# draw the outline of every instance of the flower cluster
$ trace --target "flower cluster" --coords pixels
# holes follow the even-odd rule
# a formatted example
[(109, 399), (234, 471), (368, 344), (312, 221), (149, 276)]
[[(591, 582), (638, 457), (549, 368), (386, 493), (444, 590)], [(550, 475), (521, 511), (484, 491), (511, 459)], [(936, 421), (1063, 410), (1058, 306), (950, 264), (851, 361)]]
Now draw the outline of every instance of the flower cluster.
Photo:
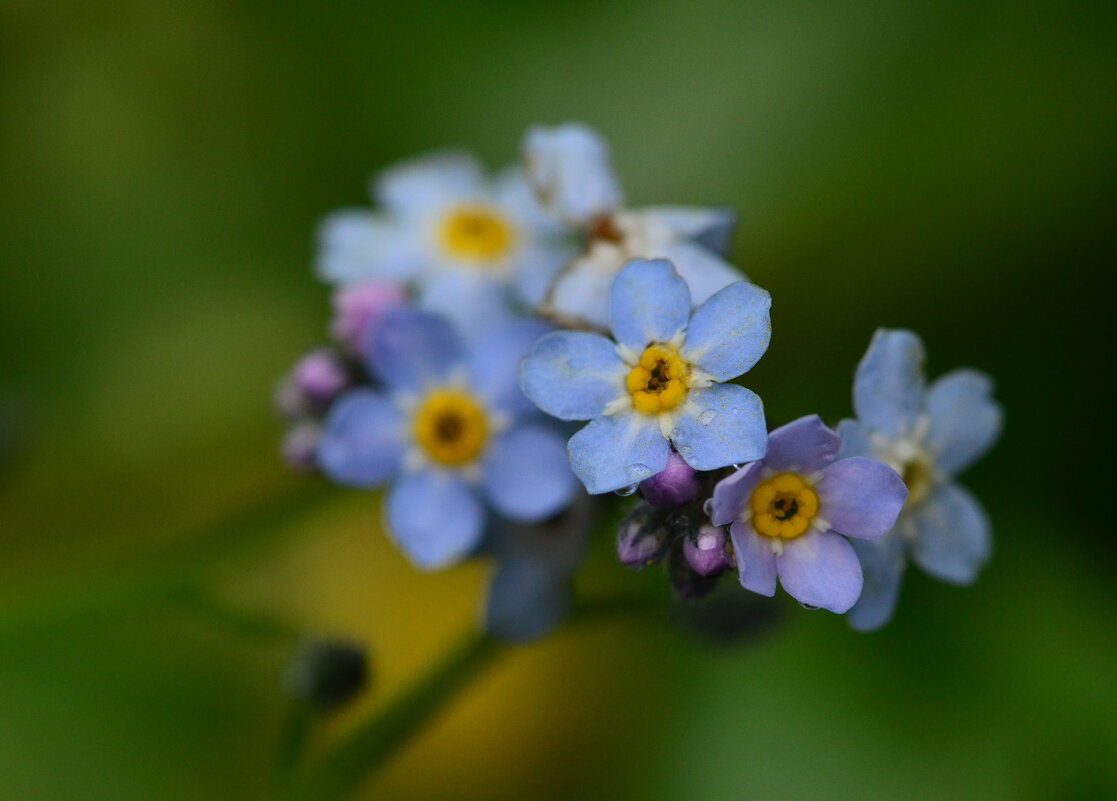
[(741, 383), (769, 346), (771, 297), (725, 260), (734, 218), (727, 210), (666, 206), (628, 209), (605, 141), (582, 124), (528, 130), (520, 163), (489, 179), (475, 159), (460, 153), (437, 153), (387, 170), (372, 182), (373, 208), (335, 212), (319, 228), (318, 275), (334, 286), (330, 342), (302, 357), (279, 386), (278, 405), (291, 424), (282, 449), (290, 464), (357, 488), (385, 487), (385, 530), (416, 567), (435, 570), (483, 553), (497, 561), (484, 615), (489, 631), (512, 639), (540, 636), (561, 619), (569, 604), (570, 581), (604, 498), (640, 493), (617, 532), (617, 558), (635, 568), (664, 560), (673, 588), (684, 598), (700, 597), (733, 570), (745, 589), (771, 597), (779, 584), (803, 605), (847, 614), (855, 629), (875, 629), (891, 617), (907, 558), (945, 582), (971, 582), (990, 554), (989, 524), (978, 502), (952, 480), (996, 441), (1002, 419), (987, 376), (969, 369), (951, 373), (924, 389), (921, 342), (912, 332), (879, 330), (855, 375), (853, 418), (832, 429), (812, 414), (769, 431), (761, 398)]

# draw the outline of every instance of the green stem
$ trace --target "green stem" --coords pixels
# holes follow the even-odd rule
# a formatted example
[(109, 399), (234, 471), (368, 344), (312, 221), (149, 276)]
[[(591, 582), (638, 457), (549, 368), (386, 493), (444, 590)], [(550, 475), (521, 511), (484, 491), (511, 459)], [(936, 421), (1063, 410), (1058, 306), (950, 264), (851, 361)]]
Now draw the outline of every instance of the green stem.
[[(362, 724), (320, 761), (292, 798), (334, 801), (345, 797), (365, 779), (375, 773), (466, 687), (475, 676), (492, 663), (508, 647), (481, 632), (472, 632), (453, 648), (424, 676), (381, 711)], [(619, 596), (584, 600), (573, 610), (568, 624), (587, 622), (619, 614), (645, 614), (654, 610), (648, 604), (655, 599), (635, 596)]]
[(273, 777), (277, 788), (284, 788), (288, 786), (306, 748), (313, 711), (308, 704), (301, 702), (293, 702), (288, 712), (276, 748), (273, 769)]
[(294, 797), (327, 801), (344, 798), (366, 777), (374, 773), (406, 744), (504, 650), (505, 646), (482, 632), (472, 632), (442, 658), (430, 671), (374, 717), (362, 724), (316, 766)]

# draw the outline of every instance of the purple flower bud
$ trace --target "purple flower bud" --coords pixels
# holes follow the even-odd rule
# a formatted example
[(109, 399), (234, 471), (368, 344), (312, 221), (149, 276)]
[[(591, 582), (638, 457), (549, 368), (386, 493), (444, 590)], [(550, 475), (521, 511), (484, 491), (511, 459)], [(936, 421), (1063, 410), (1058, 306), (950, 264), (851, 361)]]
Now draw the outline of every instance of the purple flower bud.
[(666, 530), (659, 526), (649, 526), (648, 514), (635, 514), (624, 521), (619, 528), (616, 545), (618, 561), (629, 567), (642, 567), (663, 557), (666, 538)]
[(298, 390), (312, 403), (323, 408), (327, 406), (343, 391), (350, 385), (351, 379), (345, 367), (336, 353), (328, 348), (320, 348), (308, 353), (297, 362), (292, 372), (294, 383)]
[(406, 299), (402, 288), (388, 281), (372, 280), (342, 287), (335, 292), (332, 299), (334, 314), (330, 327), (332, 336), (345, 345), (354, 353), (360, 353), (363, 334), (368, 327), (376, 323), (386, 311), (403, 303)]
[(666, 466), (662, 471), (639, 484), (639, 490), (643, 498), (654, 506), (677, 506), (692, 500), (700, 490), (696, 472), (678, 453), (671, 451)]
[(685, 538), (683, 545), (683, 552), (687, 562), (696, 572), (704, 576), (715, 575), (729, 568), (731, 564), (728, 554), (728, 540), (724, 529), (710, 525), (702, 525), (693, 539)]
[(303, 422), (291, 428), (284, 437), (280, 449), (284, 462), (296, 470), (307, 472), (314, 471), (317, 467), (316, 450), (321, 431), (319, 424), (312, 422)]

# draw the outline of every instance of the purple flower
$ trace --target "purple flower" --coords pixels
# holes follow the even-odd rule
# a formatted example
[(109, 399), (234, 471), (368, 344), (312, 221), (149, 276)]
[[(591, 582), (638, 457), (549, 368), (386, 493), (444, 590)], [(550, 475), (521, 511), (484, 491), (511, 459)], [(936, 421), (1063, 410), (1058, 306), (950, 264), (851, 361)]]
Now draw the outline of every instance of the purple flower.
[(666, 467), (660, 472), (639, 484), (639, 493), (652, 506), (678, 506), (695, 498), (700, 489), (696, 471), (677, 453), (673, 451), (669, 454)]
[(771, 597), (775, 592), (778, 577), (785, 590), (802, 604), (843, 614), (853, 606), (862, 591), (863, 578), (859, 561), (847, 537), (870, 540), (881, 538), (891, 529), (908, 493), (900, 476), (883, 462), (860, 457), (836, 460), (841, 442), (837, 434), (812, 415), (794, 421), (770, 433), (766, 457), (735, 472), (715, 487), (711, 519), (715, 525), (729, 525), (741, 583), (746, 589)]

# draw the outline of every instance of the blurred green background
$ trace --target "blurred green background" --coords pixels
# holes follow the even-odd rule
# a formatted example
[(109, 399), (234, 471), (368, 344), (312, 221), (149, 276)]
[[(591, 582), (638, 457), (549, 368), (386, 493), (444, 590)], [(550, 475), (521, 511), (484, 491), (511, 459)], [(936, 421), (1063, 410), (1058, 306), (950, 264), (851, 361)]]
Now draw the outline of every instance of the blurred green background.
[[(357, 635), (376, 650), (376, 690), (315, 735), (327, 743), (400, 687), (474, 621), (485, 565), (420, 576), (379, 535), (375, 496), (330, 491), (279, 466), (270, 397), (274, 379), (325, 331), (327, 291), (310, 276), (312, 227), (327, 210), (362, 203), (367, 175), (399, 158), (448, 144), (473, 148), (495, 166), (512, 160), (528, 123), (586, 120), (610, 138), (631, 202), (728, 203), (741, 212), (734, 260), (774, 296), (772, 348), (750, 376), (774, 424), (816, 410), (832, 422), (849, 413), (850, 374), (877, 325), (913, 327), (925, 336), (932, 374), (971, 364), (995, 375), (1008, 426), (999, 447), (965, 478), (993, 517), (997, 555), (975, 587), (957, 590), (911, 572), (893, 625), (859, 637), (840, 618), (786, 604), (783, 627), (750, 641), (714, 646), (660, 620), (599, 620), (506, 655), (365, 791), (369, 798), (1093, 799), (1117, 797), (1117, 549), (1111, 507), (1114, 222), (1117, 209), (1117, 14), (1113, 3), (855, 4), (800, 2), (437, 3), (0, 0), (0, 503), (0, 799), (266, 799), (270, 761), (285, 711), (280, 679), (291, 642), (271, 625)], [(595, 587), (666, 589), (662, 575), (630, 575), (599, 544), (586, 571)], [(212, 610), (218, 601), (262, 620), (224, 620)], [(199, 575), (209, 596), (186, 590)]]

